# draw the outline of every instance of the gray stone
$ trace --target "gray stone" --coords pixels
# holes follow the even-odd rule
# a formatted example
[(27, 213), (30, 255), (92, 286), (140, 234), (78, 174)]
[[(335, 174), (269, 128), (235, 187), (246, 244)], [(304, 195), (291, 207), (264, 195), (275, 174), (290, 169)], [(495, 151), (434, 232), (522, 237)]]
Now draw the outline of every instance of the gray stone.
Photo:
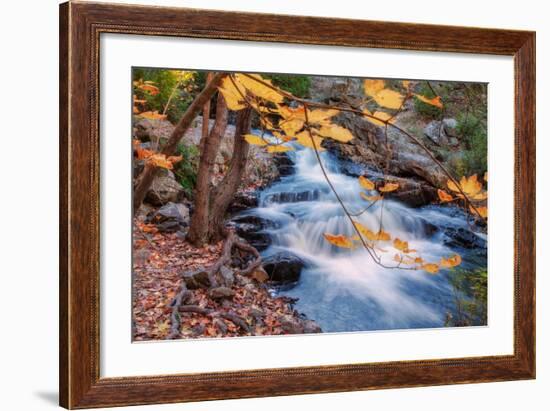
[(264, 258), (263, 267), (271, 281), (283, 284), (294, 283), (298, 281), (300, 277), (301, 271), (305, 264), (300, 258), (288, 252), (284, 251)]
[(233, 271), (226, 266), (225, 265), (220, 268), (220, 269), (218, 273), (221, 278), (222, 282), (228, 287), (231, 287), (234, 283), (235, 279)]
[(161, 207), (155, 214), (155, 218), (160, 221), (169, 220), (174, 220), (185, 225), (189, 224), (189, 209), (184, 204), (180, 203), (176, 203), (170, 202)]
[(161, 206), (170, 202), (177, 202), (180, 197), (183, 193), (183, 189), (179, 183), (171, 176), (162, 176), (155, 178), (146, 196), (145, 200), (150, 203), (157, 206)]

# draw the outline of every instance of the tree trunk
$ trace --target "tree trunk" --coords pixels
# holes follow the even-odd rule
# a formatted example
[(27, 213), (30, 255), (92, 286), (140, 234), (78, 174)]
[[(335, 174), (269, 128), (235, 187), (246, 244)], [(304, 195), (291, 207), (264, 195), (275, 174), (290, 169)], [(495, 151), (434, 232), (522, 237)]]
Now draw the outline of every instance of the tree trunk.
[(225, 217), (226, 211), (234, 196), (241, 182), (246, 166), (249, 148), (249, 144), (246, 141), (243, 136), (250, 132), (252, 108), (246, 108), (238, 112), (234, 140), (233, 155), (227, 172), (222, 181), (212, 190), (210, 200), (210, 213), (208, 229), (210, 242), (217, 242), (225, 236)]
[[(216, 73), (197, 97), (193, 101), (184, 114), (176, 126), (167, 142), (163, 148), (162, 153), (168, 156), (174, 154), (179, 142), (195, 118), (204, 106), (207, 101), (213, 96), (221, 82), (221, 81), (228, 73)], [(134, 190), (133, 203), (133, 211), (134, 215), (140, 207), (157, 173), (158, 168), (147, 162), (140, 176), (137, 184)]]
[(210, 191), (211, 180), (216, 157), (219, 149), (222, 137), (225, 133), (227, 122), (228, 113), (226, 104), (222, 95), (218, 94), (216, 109), (216, 118), (214, 126), (206, 138), (201, 139), (201, 153), (195, 191), (195, 196), (194, 212), (192, 216), (189, 232), (186, 239), (191, 243), (197, 246), (201, 246), (208, 241), (208, 231)]

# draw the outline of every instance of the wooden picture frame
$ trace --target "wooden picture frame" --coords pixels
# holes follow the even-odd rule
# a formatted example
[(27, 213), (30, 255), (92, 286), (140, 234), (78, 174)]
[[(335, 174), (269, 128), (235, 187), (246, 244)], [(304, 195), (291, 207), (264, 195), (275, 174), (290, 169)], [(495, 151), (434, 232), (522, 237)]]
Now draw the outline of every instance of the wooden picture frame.
[[(84, 408), (329, 392), (527, 379), (535, 378), (535, 32), (306, 17), (212, 11), (189, 9), (71, 2), (60, 5), (60, 381), (60, 404), (67, 408)], [(513, 56), (515, 67), (515, 128), (514, 355), (451, 359), (407, 361), (209, 373), (168, 375), (149, 377), (100, 378), (99, 299), (99, 53), (101, 33), (124, 33), (128, 34), (278, 42), (444, 52), (478, 53)]]

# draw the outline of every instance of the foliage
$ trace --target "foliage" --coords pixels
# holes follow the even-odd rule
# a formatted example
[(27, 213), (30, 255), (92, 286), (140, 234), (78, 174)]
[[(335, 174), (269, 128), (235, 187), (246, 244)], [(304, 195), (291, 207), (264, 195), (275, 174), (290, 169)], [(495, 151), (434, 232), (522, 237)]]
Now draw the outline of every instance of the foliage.
[(272, 81), (274, 85), (288, 92), (297, 97), (304, 98), (309, 96), (309, 91), (311, 83), (311, 80), (309, 76), (303, 75), (277, 74), (267, 74), (263, 77)]
[(446, 325), (459, 326), (486, 325), (487, 319), (487, 288), (488, 281), (486, 269), (468, 270), (458, 269), (451, 272), (449, 276), (450, 285), (452, 285), (455, 296), (457, 318), (448, 318)]
[(462, 164), (463, 172), (468, 174), (477, 173), (483, 173), (487, 168), (487, 128), (484, 120), (471, 113), (464, 114), (460, 113), (457, 119), (457, 132), (463, 143), (464, 147), (464, 151), (462, 159)]
[[(135, 99), (143, 102), (138, 108), (141, 116), (148, 117), (142, 112), (156, 114), (162, 113), (166, 115), (169, 120), (174, 123), (178, 121), (193, 99), (194, 95), (199, 89), (195, 81), (195, 72), (176, 70), (171, 70), (151, 68), (134, 68), (132, 74), (134, 85), (134, 90)], [(145, 84), (150, 87), (138, 86)]]
[(140, 140), (133, 140), (133, 146), (136, 156), (138, 160), (146, 160), (146, 163), (154, 165), (155, 167), (164, 168), (170, 170), (174, 169), (174, 164), (178, 163), (182, 160), (182, 156), (167, 156), (164, 154), (156, 152), (152, 150), (142, 148)]
[(183, 188), (187, 197), (191, 199), (196, 183), (198, 170), (198, 166), (200, 155), (198, 147), (195, 145), (186, 145), (180, 143), (177, 148), (178, 155), (182, 157), (182, 160), (175, 167), (173, 171), (177, 180)]

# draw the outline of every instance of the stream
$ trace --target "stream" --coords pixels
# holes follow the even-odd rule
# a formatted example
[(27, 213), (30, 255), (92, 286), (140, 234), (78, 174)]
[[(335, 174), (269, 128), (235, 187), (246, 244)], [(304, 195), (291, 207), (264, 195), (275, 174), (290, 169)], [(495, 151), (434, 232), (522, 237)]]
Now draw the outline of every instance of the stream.
[[(326, 181), (313, 150), (294, 146), (296, 151), (288, 152), (294, 170), (259, 193), (259, 205), (240, 214), (255, 216), (273, 223), (271, 227), (263, 230), (270, 238), (270, 244), (262, 253), (263, 258), (286, 250), (306, 262), (296, 286), (276, 289), (272, 293), (297, 299), (295, 309), (317, 322), (324, 332), (335, 332), (444, 327), (448, 313), (456, 315), (456, 297), (449, 280), (449, 270), (442, 270), (435, 276), (422, 271), (384, 268), (375, 263), (366, 250), (361, 247), (352, 250), (334, 247), (324, 239), (323, 233), (354, 235), (351, 224)], [(468, 269), (486, 266), (486, 236), (481, 233), (473, 234), (483, 247), (466, 247), (460, 243), (449, 241), (448, 230), (470, 233), (466, 214), (456, 207), (432, 205), (414, 209), (396, 201), (386, 200), (377, 203), (355, 219), (374, 231), (378, 230), (381, 212), (383, 216), (383, 228), (393, 236), (409, 241), (410, 248), (415, 249), (425, 261), (438, 262), (440, 258), (458, 253), (464, 258), (460, 268)], [(343, 174), (339, 160), (326, 151), (320, 155), (329, 178), (349, 211), (356, 214), (370, 204), (358, 196), (361, 190), (357, 178)], [(388, 243), (379, 243), (388, 252), (380, 254), (387, 265), (396, 265), (392, 260), (396, 250)]]

